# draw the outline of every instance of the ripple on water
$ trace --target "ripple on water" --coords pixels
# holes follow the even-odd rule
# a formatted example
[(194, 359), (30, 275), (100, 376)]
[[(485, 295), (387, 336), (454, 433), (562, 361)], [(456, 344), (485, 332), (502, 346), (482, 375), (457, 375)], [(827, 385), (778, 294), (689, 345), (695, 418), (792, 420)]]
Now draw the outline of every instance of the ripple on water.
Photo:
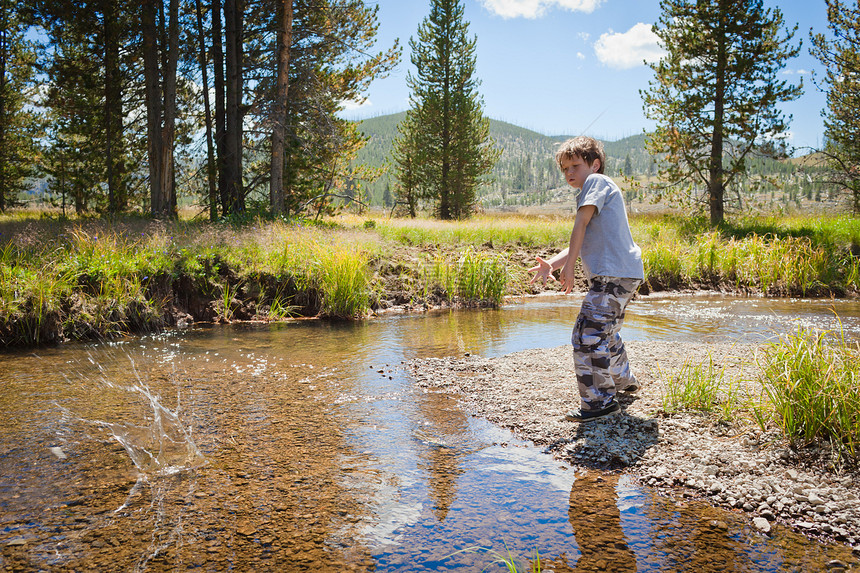
[[(492, 424), (471, 418), (451, 397), (421, 393), (396, 365), (411, 358), (471, 353), (490, 355), (537, 347), (556, 347), (568, 340), (576, 299), (526, 304), (495, 311), (441, 312), (422, 317), (385, 318), (360, 324), (302, 324), (207, 329), (113, 344), (68, 347), (0, 357), (0, 408), (6, 415), (0, 444), (0, 564), (10, 570), (169, 570), (176, 569), (300, 571), (479, 571), (509, 549), (522, 566), (538, 549), (547, 570), (720, 571), (820, 570), (829, 559), (853, 560), (846, 549), (815, 544), (777, 527), (770, 538), (752, 530), (746, 516), (664, 498), (628, 478), (574, 471)], [(633, 337), (761, 332), (791, 324), (801, 307), (808, 322), (827, 325), (827, 307), (798, 300), (791, 314), (766, 300), (698, 300), (650, 303), (638, 300), (628, 320)]]

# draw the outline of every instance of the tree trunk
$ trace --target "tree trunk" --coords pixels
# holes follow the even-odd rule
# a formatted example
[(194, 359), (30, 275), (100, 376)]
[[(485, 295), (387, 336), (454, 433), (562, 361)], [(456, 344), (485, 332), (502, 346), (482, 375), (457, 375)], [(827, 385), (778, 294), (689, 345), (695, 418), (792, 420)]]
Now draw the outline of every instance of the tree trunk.
[(241, 109), (242, 67), (242, 0), (225, 0), (226, 77), (226, 92), (225, 181), (230, 208), (229, 213), (239, 213), (244, 211), (244, 197), (242, 187), (242, 113)]
[(119, 27), (116, 0), (102, 0), (105, 80), (104, 87), (104, 117), (106, 168), (108, 191), (108, 210), (112, 215), (127, 209), (127, 194), (125, 193), (124, 180), (121, 163), (123, 133), (122, 82), (119, 65), (120, 50), (119, 43)]
[(722, 224), (724, 217), (724, 197), (723, 138), (726, 71), (728, 66), (728, 57), (726, 48), (725, 29), (725, 11), (721, 0), (719, 9), (721, 25), (717, 33), (717, 60), (715, 74), (716, 80), (714, 104), (714, 117), (710, 156), (709, 161), (709, 182), (708, 186), (710, 221), (712, 228)]
[(156, 18), (157, 11), (155, 0), (141, 0), (142, 16), (142, 31), (144, 66), (145, 94), (145, 104), (147, 111), (147, 148), (150, 183), (150, 203), (151, 214), (155, 217), (161, 216), (164, 209), (164, 192), (161, 186), (163, 181), (161, 170), (161, 117), (162, 117), (159, 70), (158, 37)]
[(270, 198), (270, 206), (274, 215), (282, 214), (285, 209), (284, 174), (284, 144), (287, 116), (287, 103), (289, 84), (289, 71), (290, 51), (292, 40), (292, 29), (293, 11), (292, 0), (278, 0), (277, 5), (278, 12), (277, 49), (277, 89), (273, 120), (271, 149)]
[(167, 44), (164, 48), (166, 53), (163, 84), (164, 96), (164, 119), (162, 131), (161, 165), (162, 188), (164, 192), (165, 201), (162, 207), (164, 217), (175, 217), (177, 213), (174, 161), (175, 126), (177, 112), (176, 105), (176, 93), (179, 44), (179, 29), (178, 0), (170, 0), (169, 7), (169, 20), (167, 34)]
[(204, 105), (204, 115), (207, 149), (207, 173), (210, 221), (216, 221), (218, 217), (217, 204), (218, 200), (216, 180), (217, 176), (217, 169), (215, 165), (212, 126), (212, 121), (209, 90), (207, 58), (202, 16), (201, 0), (195, 0), (196, 22), (197, 26), (200, 64), (202, 77)]
[[(8, 18), (7, 9), (4, 3), (0, 3), (0, 44), (0, 169), (4, 168), (2, 162), (6, 161), (3, 155), (5, 151), (6, 132), (8, 128), (7, 121), (7, 104), (6, 100), (7, 86), (6, 71), (8, 55)], [(6, 177), (0, 177), (0, 212), (5, 212), (7, 206), (6, 199), (7, 191), (3, 182)]]
[(441, 170), (439, 214), (439, 218), (443, 220), (448, 220), (452, 218), (451, 207), (451, 201), (449, 184), (450, 174), (451, 129), (450, 122), (450, 98), (449, 94), (450, 90), (449, 71), (447, 61), (443, 89), (443, 127), (441, 139)]
[(217, 159), (216, 163), (218, 168), (218, 187), (221, 204), (222, 214), (227, 216), (231, 211), (231, 204), (227, 189), (226, 176), (227, 169), (226, 156), (226, 115), (225, 92), (225, 81), (222, 20), (222, 7), (221, 0), (212, 0), (211, 5), (212, 31), (212, 46), (215, 98), (215, 140)]

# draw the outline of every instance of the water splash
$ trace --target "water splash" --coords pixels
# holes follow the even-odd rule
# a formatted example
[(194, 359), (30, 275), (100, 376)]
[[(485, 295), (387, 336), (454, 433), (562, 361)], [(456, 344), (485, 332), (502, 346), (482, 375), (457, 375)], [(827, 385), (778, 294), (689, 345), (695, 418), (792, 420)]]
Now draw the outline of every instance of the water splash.
[(205, 459), (195, 442), (190, 428), (184, 425), (181, 418), (179, 404), (174, 411), (162, 404), (160, 397), (151, 391), (147, 385), (143, 382), (124, 388), (129, 392), (145, 398), (151, 409), (141, 424), (98, 421), (94, 423), (108, 430), (116, 441), (126, 450), (137, 469), (144, 475), (170, 475), (183, 471), (196, 468), (205, 464)]
[(119, 384), (112, 381), (103, 366), (90, 355), (88, 360), (99, 369), (100, 376), (97, 381), (103, 390), (118, 392), (126, 403), (139, 401), (143, 406), (137, 414), (138, 420), (128, 421), (90, 420), (78, 418), (81, 422), (104, 429), (125, 449), (134, 465), (142, 477), (166, 476), (200, 467), (205, 464), (206, 460), (193, 438), (192, 428), (184, 424), (181, 409), (181, 392), (177, 390), (176, 407), (172, 409), (166, 406), (160, 396), (151, 389), (138, 370), (133, 358), (128, 357), (135, 382), (130, 385)]

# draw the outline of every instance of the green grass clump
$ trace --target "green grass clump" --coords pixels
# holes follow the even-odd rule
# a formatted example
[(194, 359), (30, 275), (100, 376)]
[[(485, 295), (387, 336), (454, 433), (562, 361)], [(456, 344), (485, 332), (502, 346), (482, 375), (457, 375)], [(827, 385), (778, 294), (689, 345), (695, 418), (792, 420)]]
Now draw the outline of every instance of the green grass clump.
[(330, 317), (349, 318), (365, 314), (370, 311), (370, 283), (367, 270), (368, 258), (367, 254), (360, 250), (346, 250), (324, 251), (318, 261), (321, 271), (321, 286), (323, 306), (323, 314)]
[(542, 567), (540, 553), (536, 550), (533, 558), (528, 560), (528, 567), (524, 566), (519, 563), (516, 557), (505, 543), (505, 553), (503, 554), (490, 548), (484, 547), (470, 547), (457, 551), (446, 557), (449, 558), (462, 553), (485, 553), (494, 560), (481, 571), (486, 571), (490, 565), (498, 565), (502, 566), (510, 573), (541, 573)]
[(709, 354), (707, 363), (694, 363), (687, 359), (678, 371), (668, 377), (666, 389), (662, 401), (664, 412), (671, 413), (684, 410), (691, 410), (709, 413), (718, 413), (721, 420), (730, 421), (734, 418), (739, 400), (738, 382), (726, 382), (725, 377), (725, 369), (716, 367), (713, 357)]
[(467, 250), (459, 260), (457, 264), (456, 291), (457, 296), (467, 300), (487, 300), (499, 305), (507, 291), (507, 286), (510, 279), (507, 262), (504, 256), (489, 255), (472, 250)]
[(799, 329), (767, 347), (760, 365), (762, 370), (762, 383), (773, 409), (774, 420), (788, 438), (796, 443), (809, 444), (816, 442), (828, 442), (839, 456), (845, 454), (856, 459), (860, 450), (860, 346), (848, 343), (841, 337), (836, 339), (826, 332), (809, 329)]
[(500, 305), (508, 291), (509, 286), (515, 279), (507, 257), (503, 254), (495, 255), (468, 248), (456, 262), (450, 262), (440, 255), (435, 255), (429, 264), (423, 265), (423, 288), (425, 297), (434, 292), (440, 292), (450, 298), (456, 297), (463, 301), (488, 302)]

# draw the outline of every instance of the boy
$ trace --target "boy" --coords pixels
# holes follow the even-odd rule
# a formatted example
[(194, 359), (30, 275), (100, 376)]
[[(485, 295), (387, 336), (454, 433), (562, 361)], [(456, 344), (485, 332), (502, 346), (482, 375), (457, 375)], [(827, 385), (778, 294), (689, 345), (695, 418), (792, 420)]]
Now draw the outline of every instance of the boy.
[(560, 281), (566, 295), (574, 288), (574, 271), (577, 258), (581, 257), (590, 288), (583, 301), (572, 335), (575, 370), (581, 399), (581, 408), (564, 416), (568, 421), (589, 422), (618, 411), (617, 392), (636, 392), (640, 387), (630, 369), (626, 353), (619, 334), (626, 306), (645, 277), (640, 248), (633, 242), (621, 190), (604, 172), (605, 156), (602, 143), (590, 137), (579, 136), (564, 142), (556, 153), (556, 160), (570, 187), (581, 190), (576, 194), (577, 212), (568, 247), (547, 261), (537, 256), (537, 265), (528, 270), (536, 273), (531, 282), (541, 278), (544, 284), (554, 270), (561, 268)]

